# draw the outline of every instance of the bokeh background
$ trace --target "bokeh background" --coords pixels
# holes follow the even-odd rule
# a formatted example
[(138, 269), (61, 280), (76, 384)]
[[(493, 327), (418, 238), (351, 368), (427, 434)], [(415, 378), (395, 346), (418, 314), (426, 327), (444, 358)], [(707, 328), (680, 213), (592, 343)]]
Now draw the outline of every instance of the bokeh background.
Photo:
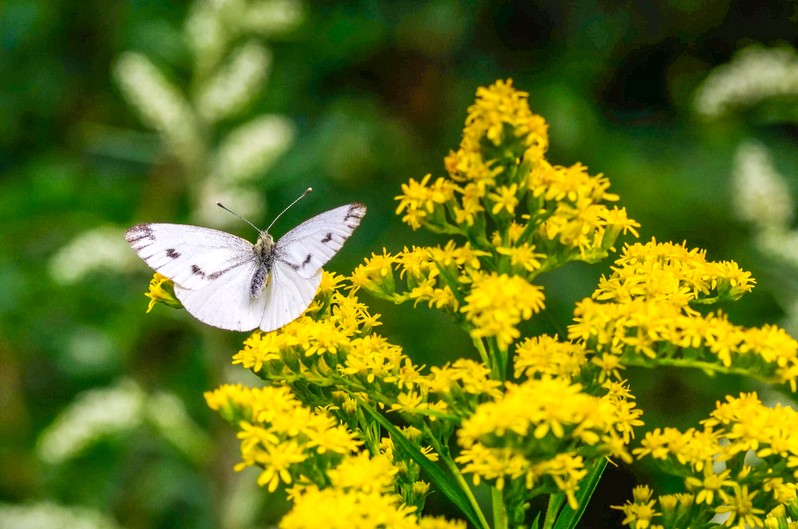
[[(798, 237), (792, 232), (798, 110), (798, 8), (793, 1), (639, 2), (456, 1), (327, 3), (286, 0), (86, 0), (5, 0), (0, 6), (0, 527), (171, 528), (232, 529), (270, 526), (286, 506), (283, 498), (256, 489), (253, 474), (233, 472), (238, 446), (231, 429), (206, 408), (201, 393), (227, 381), (258, 382), (229, 361), (246, 335), (211, 329), (163, 305), (144, 315), (149, 270), (123, 242), (123, 229), (145, 221), (198, 223), (254, 238), (251, 228), (212, 205), (218, 199), (262, 226), (309, 185), (316, 190), (284, 216), (272, 231), (276, 234), (325, 209), (358, 199), (369, 206), (369, 216), (328, 268), (346, 274), (369, 253), (440, 240), (402, 226), (393, 212), (402, 181), (443, 173), (442, 157), (458, 144), (465, 114), (477, 87), (506, 77), (530, 94), (531, 107), (550, 122), (550, 161), (567, 166), (578, 161), (609, 177), (629, 215), (642, 223), (641, 239), (672, 240), (707, 249), (711, 260), (735, 259), (759, 280), (754, 293), (725, 309), (738, 324), (780, 323), (796, 334)], [(666, 370), (628, 373), (649, 427), (695, 425), (724, 394), (759, 388), (772, 400), (789, 396), (736, 378)], [(434, 311), (365, 300), (384, 316), (382, 331), (417, 361), (431, 366), (472, 352), (462, 333)], [(546, 279), (548, 320), (563, 331), (575, 301), (591, 293), (604, 266), (572, 265)], [(645, 467), (611, 468), (582, 526), (618, 525), (618, 516), (607, 507), (629, 498), (632, 484), (645, 480), (667, 491), (676, 484), (649, 475)], [(433, 495), (430, 508), (446, 514), (447, 506)]]

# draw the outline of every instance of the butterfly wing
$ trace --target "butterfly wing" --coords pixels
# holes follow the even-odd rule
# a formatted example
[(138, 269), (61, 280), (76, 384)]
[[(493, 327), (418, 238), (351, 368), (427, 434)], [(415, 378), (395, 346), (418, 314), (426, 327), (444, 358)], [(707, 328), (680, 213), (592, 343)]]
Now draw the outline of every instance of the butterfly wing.
[(237, 331), (249, 331), (258, 327), (266, 311), (269, 301), (268, 296), (262, 295), (253, 299), (250, 294), (250, 287), (253, 276), (259, 264), (253, 259), (225, 273), (200, 289), (186, 289), (175, 283), (174, 293), (189, 313), (200, 321), (218, 328)]
[(188, 312), (201, 321), (210, 325), (228, 330), (247, 331), (258, 327), (266, 308), (266, 300), (262, 297), (253, 300), (250, 295), (250, 283), (259, 263), (254, 252), (253, 245), (246, 240), (221, 231), (193, 226), (169, 224), (140, 224), (127, 230), (126, 239), (139, 256), (151, 267), (174, 282), (175, 294)]
[[(281, 237), (275, 247), (275, 264), (281, 263), (294, 271), (298, 278), (310, 279), (315, 277), (323, 266), (340, 250), (344, 243), (359, 225), (366, 212), (366, 205), (359, 203), (352, 203), (320, 214), (304, 222)], [(286, 277), (292, 277), (286, 273)]]
[(218, 281), (225, 275), (241, 273), (243, 266), (255, 262), (256, 257), (251, 243), (236, 236), (214, 229), (186, 225), (156, 224), (139, 224), (127, 230), (125, 234), (126, 239), (137, 254), (152, 268), (167, 277), (184, 289), (193, 290), (200, 289)]
[(321, 269), (311, 278), (302, 277), (291, 267), (275, 259), (271, 273), (270, 282), (265, 288), (261, 297), (265, 299), (266, 304), (259, 326), (262, 331), (267, 332), (277, 329), (289, 323), (300, 316), (312, 302), (315, 296), (322, 278)]

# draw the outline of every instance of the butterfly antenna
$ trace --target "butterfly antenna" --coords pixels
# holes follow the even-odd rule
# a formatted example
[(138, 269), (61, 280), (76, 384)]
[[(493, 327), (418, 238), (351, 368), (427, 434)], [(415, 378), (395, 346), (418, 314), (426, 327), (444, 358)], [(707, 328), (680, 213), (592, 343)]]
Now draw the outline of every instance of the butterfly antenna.
[(266, 230), (267, 234), (271, 228), (274, 224), (283, 214), (300, 200), (306, 196), (306, 195), (312, 191), (312, 188), (308, 187), (303, 193), (284, 209), (281, 213), (276, 216)]
[(261, 234), (261, 230), (259, 229), (252, 223), (248, 220), (225, 206), (220, 202), (216, 201), (216, 205), (228, 212), (232, 214), (238, 218), (242, 220), (251, 226)]

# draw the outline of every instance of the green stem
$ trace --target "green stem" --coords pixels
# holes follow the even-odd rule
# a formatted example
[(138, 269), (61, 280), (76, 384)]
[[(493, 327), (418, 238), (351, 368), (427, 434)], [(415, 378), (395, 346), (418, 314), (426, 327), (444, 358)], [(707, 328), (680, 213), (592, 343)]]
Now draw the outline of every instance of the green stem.
[(506, 376), (508, 354), (508, 350), (503, 350), (498, 347), (496, 339), (490, 337), (485, 340), (488, 346), (487, 354), (489, 360), (485, 363), (491, 368), (491, 379), (501, 382), (505, 382)]
[(508, 518), (505, 504), (504, 503), (504, 496), (503, 491), (495, 487), (491, 487), (491, 498), (493, 513), (494, 525), (494, 529), (508, 529)]
[(736, 367), (731, 366), (727, 367), (715, 363), (695, 359), (683, 358), (663, 358), (659, 357), (655, 359), (628, 357), (630, 356), (625, 355), (621, 362), (623, 365), (628, 366), (651, 368), (662, 366), (668, 366), (682, 368), (698, 369), (703, 371), (710, 375), (718, 374), (737, 375), (742, 375), (768, 384), (781, 383), (785, 382), (777, 378), (759, 373), (750, 368)]
[(561, 508), (565, 500), (565, 495), (561, 493), (557, 494), (551, 494), (549, 497), (548, 508), (547, 506), (543, 527), (542, 529), (552, 529), (556, 521)]
[(480, 355), (482, 362), (487, 366), (492, 368), (491, 357), (485, 347), (484, 341), (480, 338), (474, 338), (473, 342), (476, 348)]
[(448, 447), (443, 446), (431, 431), (425, 422), (423, 428), (426, 437), (445, 465), (468, 499), (478, 517), (483, 529), (489, 529), (490, 527), (471, 489), (455, 462), (449, 456)]

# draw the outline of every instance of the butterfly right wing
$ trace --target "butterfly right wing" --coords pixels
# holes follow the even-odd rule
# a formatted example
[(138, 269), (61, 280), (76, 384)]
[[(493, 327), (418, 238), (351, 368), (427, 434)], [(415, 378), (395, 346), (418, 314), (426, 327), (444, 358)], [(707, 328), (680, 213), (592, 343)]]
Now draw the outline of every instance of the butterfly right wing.
[(195, 226), (157, 223), (136, 225), (126, 231), (125, 238), (137, 254), (153, 269), (165, 276), (184, 289), (196, 290), (218, 282), (226, 275), (237, 274), (244, 265), (254, 264), (256, 257), (251, 243), (239, 237), (217, 230)]

